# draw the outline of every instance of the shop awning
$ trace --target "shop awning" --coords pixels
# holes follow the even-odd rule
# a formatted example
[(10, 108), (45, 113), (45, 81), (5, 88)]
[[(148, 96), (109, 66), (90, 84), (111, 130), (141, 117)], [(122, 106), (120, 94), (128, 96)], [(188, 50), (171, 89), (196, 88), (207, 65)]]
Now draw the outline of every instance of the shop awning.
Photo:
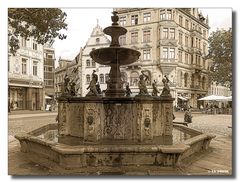
[(184, 101), (187, 101), (188, 99), (181, 96), (178, 96), (178, 98)]
[(45, 94), (45, 99), (52, 99), (52, 98), (46, 95)]
[(211, 95), (209, 96), (208, 96), (198, 99), (199, 100), (213, 101), (219, 101), (226, 100), (226, 97), (224, 96)]

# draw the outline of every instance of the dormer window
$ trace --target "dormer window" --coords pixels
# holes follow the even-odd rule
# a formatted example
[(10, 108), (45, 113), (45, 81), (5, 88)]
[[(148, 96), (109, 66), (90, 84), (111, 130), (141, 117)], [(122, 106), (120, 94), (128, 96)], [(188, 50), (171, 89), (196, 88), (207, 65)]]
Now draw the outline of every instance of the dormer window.
[(100, 38), (96, 38), (96, 43), (98, 44), (100, 42)]

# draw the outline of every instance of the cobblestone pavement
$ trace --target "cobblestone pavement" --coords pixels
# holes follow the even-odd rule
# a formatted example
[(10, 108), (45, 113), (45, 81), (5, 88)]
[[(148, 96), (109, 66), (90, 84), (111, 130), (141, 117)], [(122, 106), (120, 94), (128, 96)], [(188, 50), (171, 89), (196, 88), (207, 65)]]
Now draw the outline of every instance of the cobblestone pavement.
[[(160, 172), (158, 167), (125, 167), (121, 172), (121, 174), (128, 175), (232, 175), (232, 129), (228, 127), (232, 125), (232, 115), (208, 115), (200, 113), (193, 113), (193, 123), (189, 124), (188, 126), (203, 132), (215, 134), (216, 138), (211, 142), (210, 147), (207, 152), (195, 156), (192, 164), (186, 163), (186, 167), (174, 170), (170, 169), (161, 169)], [(8, 169), (10, 175), (88, 175), (82, 170), (64, 170), (55, 167), (57, 166), (53, 164), (50, 166), (46, 165), (50, 162), (45, 161), (38, 164), (29, 159), (25, 153), (20, 152), (20, 146), (17, 140), (13, 139), (16, 133), (27, 132), (31, 131), (44, 125), (50, 123), (55, 122), (56, 115), (45, 116), (25, 117), (9, 119), (9, 165)], [(106, 175), (110, 173), (117, 174), (121, 171), (107, 168), (103, 168), (101, 172)], [(175, 121), (183, 121), (184, 112), (177, 112)], [(94, 168), (88, 170), (92, 176), (101, 174)]]

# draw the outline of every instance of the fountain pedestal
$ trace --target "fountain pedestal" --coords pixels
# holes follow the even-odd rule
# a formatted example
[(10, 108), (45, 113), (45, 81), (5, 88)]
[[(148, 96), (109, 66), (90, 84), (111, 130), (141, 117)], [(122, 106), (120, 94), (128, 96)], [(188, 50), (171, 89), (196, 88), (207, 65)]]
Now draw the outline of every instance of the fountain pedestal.
[(124, 97), (120, 98), (109, 98), (97, 98), (93, 99), (85, 98), (59, 98), (59, 135), (68, 135), (81, 138), (86, 142), (92, 142), (105, 144), (117, 142), (122, 144), (127, 143), (154, 144), (172, 144), (172, 115), (173, 109), (172, 102), (173, 98), (150, 98), (146, 99), (134, 98), (128, 98)]

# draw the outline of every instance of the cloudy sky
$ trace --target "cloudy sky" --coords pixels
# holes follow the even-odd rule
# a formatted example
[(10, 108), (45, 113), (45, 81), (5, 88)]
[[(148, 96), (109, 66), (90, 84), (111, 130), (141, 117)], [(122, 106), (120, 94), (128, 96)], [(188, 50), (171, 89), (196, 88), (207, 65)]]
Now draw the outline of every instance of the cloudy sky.
[[(68, 30), (63, 33), (67, 34), (67, 40), (57, 40), (54, 44), (56, 55), (57, 61), (61, 55), (61, 58), (72, 59), (79, 53), (80, 47), (84, 47), (91, 33), (93, 28), (97, 25), (97, 20), (100, 26), (104, 28), (110, 25), (111, 21), (110, 16), (111, 16), (112, 8), (76, 8), (74, 9), (63, 9), (67, 14), (67, 18), (66, 22), (68, 23)], [(216, 8), (212, 9), (206, 8), (201, 8), (200, 10), (204, 16), (208, 15), (209, 18), (210, 32), (215, 30), (218, 28), (222, 28), (227, 29), (232, 26), (232, 8)]]

